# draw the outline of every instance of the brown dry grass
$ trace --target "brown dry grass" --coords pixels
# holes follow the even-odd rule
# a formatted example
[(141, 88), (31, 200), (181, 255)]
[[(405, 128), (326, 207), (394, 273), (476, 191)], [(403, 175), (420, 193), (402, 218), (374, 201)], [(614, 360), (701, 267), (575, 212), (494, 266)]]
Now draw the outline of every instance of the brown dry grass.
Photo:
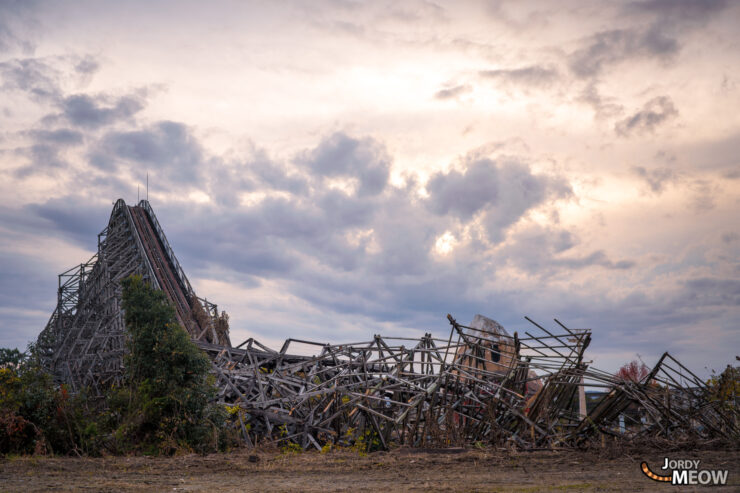
[[(451, 451), (414, 451), (401, 449), (390, 452), (379, 452), (363, 457), (351, 452), (284, 454), (274, 450), (263, 450), (256, 453), (245, 451), (205, 456), (191, 455), (163, 458), (141, 457), (75, 458), (20, 457), (0, 459), (0, 491), (40, 491), (287, 491), (291, 492), (346, 491), (514, 491), (523, 492), (546, 491), (656, 491), (692, 491), (655, 483), (640, 473), (640, 460), (647, 460), (656, 471), (663, 460), (664, 453), (652, 452), (645, 455), (625, 454), (615, 457), (608, 453), (570, 451), (517, 453), (487, 450)], [(740, 491), (740, 451), (717, 451), (670, 453), (671, 458), (697, 458), (702, 460), (701, 468), (730, 469), (728, 485), (712, 491)]]

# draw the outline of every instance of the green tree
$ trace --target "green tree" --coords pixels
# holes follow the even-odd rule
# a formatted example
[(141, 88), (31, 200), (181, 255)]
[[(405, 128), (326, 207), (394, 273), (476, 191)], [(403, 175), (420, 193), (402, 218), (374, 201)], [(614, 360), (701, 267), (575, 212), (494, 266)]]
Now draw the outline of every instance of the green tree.
[(213, 403), (216, 391), (209, 373), (211, 366), (208, 357), (193, 344), (184, 329), (177, 324), (174, 310), (163, 293), (145, 283), (140, 276), (132, 276), (122, 282), (126, 329), (128, 333), (128, 352), (125, 358), (125, 371), (126, 387), (112, 391), (109, 399), (113, 412), (123, 418), (116, 433), (116, 438), (144, 451), (156, 453), (171, 453), (179, 449), (194, 450), (202, 452), (217, 450), (226, 414), (221, 406)]
[(728, 365), (722, 373), (718, 374), (713, 369), (711, 378), (707, 382), (710, 400), (717, 402), (726, 409), (738, 413), (738, 401), (740, 398), (740, 367), (735, 367)]
[(7, 367), (18, 367), (26, 358), (26, 354), (21, 352), (15, 348), (0, 348), (0, 368)]

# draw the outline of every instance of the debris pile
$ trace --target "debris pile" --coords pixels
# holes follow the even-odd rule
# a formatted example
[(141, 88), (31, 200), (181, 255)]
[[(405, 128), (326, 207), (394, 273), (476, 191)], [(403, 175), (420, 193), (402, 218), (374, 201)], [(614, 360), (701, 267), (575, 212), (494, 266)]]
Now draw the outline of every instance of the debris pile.
[[(240, 408), (239, 421), (246, 443), (273, 441), (320, 449), (327, 444), (360, 445), (371, 451), (397, 445), (429, 447), (481, 442), (530, 449), (580, 445), (595, 437), (613, 435), (628, 437), (709, 440), (719, 437), (740, 439), (737, 408), (712, 400), (706, 384), (666, 352), (648, 375), (640, 381), (624, 380), (589, 366), (583, 357), (591, 339), (591, 330), (571, 330), (556, 320), (559, 328), (554, 333), (529, 319), (534, 333), (509, 335), (496, 321), (477, 315), (470, 326), (464, 326), (448, 315), (451, 326), (449, 338), (440, 339), (428, 334), (419, 339), (374, 337), (371, 341), (334, 345), (289, 339), (278, 352), (250, 339), (234, 348), (198, 343), (211, 356), (222, 401)], [(587, 414), (583, 388), (606, 388), (600, 401)], [(318, 354), (310, 357), (290, 354), (292, 344), (314, 345)], [(623, 423), (629, 407), (638, 409), (638, 417)]]

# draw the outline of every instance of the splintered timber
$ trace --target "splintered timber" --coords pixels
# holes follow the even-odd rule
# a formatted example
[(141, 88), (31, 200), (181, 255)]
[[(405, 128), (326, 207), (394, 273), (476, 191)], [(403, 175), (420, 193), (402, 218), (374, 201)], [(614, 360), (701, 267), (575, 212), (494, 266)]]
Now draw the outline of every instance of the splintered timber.
[[(348, 344), (332, 344), (290, 339), (277, 351), (251, 338), (234, 347), (229, 338), (228, 316), (212, 303), (196, 296), (147, 200), (130, 207), (120, 200), (116, 201), (107, 226), (98, 236), (98, 252), (87, 262), (59, 275), (58, 304), (37, 342), (45, 368), (74, 392), (86, 387), (94, 395), (121, 381), (126, 335), (121, 307), (121, 280), (136, 273), (165, 294), (175, 308), (177, 319), (196, 345), (210, 356), (221, 400), (237, 411), (243, 440), (250, 445), (263, 441), (295, 443), (303, 448), (321, 448), (327, 444), (363, 444), (369, 448), (386, 449), (393, 445), (440, 446), (484, 442), (528, 449), (579, 446), (592, 439), (612, 435), (632, 439), (704, 440), (740, 438), (737, 408), (712, 398), (706, 383), (666, 352), (646, 376), (636, 382), (593, 368), (583, 358), (591, 340), (591, 330), (573, 330), (556, 320), (557, 328), (548, 329), (527, 318), (533, 329), (512, 335), (494, 320), (478, 314), (467, 327), (448, 315), (449, 337), (436, 339), (430, 333), (418, 339), (375, 335), (371, 340)], [(602, 389), (599, 400), (589, 410), (584, 395), (586, 388)], [(296, 345), (314, 347), (313, 356), (297, 355)]]

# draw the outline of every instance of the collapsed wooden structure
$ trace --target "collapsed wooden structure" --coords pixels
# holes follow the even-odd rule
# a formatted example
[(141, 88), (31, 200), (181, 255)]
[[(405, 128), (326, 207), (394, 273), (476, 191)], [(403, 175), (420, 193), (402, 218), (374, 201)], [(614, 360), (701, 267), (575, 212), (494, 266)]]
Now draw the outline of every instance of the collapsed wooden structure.
[[(500, 325), (479, 315), (466, 327), (448, 315), (451, 327), (448, 339), (433, 338), (430, 333), (419, 339), (376, 337), (363, 343), (327, 345), (289, 339), (279, 351), (271, 350), (251, 338), (236, 348), (210, 349), (222, 400), (240, 407), (242, 432), (247, 443), (263, 440), (295, 443), (304, 448), (320, 448), (328, 443), (386, 449), (393, 444), (425, 447), (490, 443), (528, 449), (581, 445), (596, 435), (618, 435), (631, 438), (663, 437), (670, 440), (728, 438), (740, 439), (737, 408), (713, 400), (705, 383), (666, 352), (647, 376), (639, 381), (621, 380), (611, 374), (589, 367), (583, 357), (591, 337), (590, 331), (572, 331), (556, 320), (560, 328), (553, 332), (531, 321), (535, 330), (511, 336), (500, 330), (486, 330)], [(578, 392), (585, 387), (608, 388), (608, 392), (588, 414), (576, 405)], [(616, 426), (628, 406), (639, 406), (641, 418), (620, 429)], [(317, 355), (311, 357), (290, 355), (291, 347), (300, 344), (316, 345)]]
[[(330, 344), (290, 339), (277, 351), (251, 338), (233, 348), (229, 339), (228, 318), (215, 305), (196, 296), (147, 200), (128, 207), (121, 199), (115, 204), (107, 227), (98, 236), (98, 252), (91, 260), (60, 275), (57, 306), (36, 343), (45, 368), (74, 392), (85, 387), (98, 394), (121, 379), (126, 336), (121, 309), (121, 279), (136, 273), (164, 292), (175, 308), (178, 320), (198, 346), (210, 356), (221, 400), (232, 407), (245, 442), (276, 441), (306, 448), (337, 444), (386, 449), (393, 445), (440, 446), (480, 442), (503, 444), (527, 449), (581, 445), (594, 436), (614, 434), (633, 437), (693, 438), (707, 440), (722, 436), (740, 440), (737, 407), (714, 399), (705, 383), (666, 352), (649, 374), (639, 381), (624, 380), (589, 366), (583, 357), (591, 339), (591, 330), (571, 330), (555, 319), (558, 328), (551, 331), (529, 319), (533, 330), (511, 335), (495, 321), (479, 315), (466, 327), (449, 316), (450, 336), (443, 339), (427, 334), (419, 339), (375, 336), (369, 341), (344, 344)], [(582, 390), (587, 387), (607, 389), (602, 400), (587, 413)], [(628, 408), (638, 407), (639, 418), (618, 429), (617, 424)], [(313, 356), (304, 355), (306, 347), (313, 348)]]

